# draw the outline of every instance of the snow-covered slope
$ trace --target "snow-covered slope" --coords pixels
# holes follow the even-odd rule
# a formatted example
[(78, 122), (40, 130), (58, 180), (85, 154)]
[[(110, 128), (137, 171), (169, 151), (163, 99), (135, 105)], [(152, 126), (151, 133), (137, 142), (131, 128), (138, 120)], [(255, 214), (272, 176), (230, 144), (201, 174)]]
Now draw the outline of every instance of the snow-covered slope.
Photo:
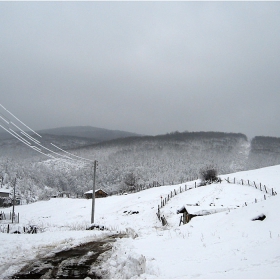
[[(116, 231), (126, 231), (130, 237), (117, 240), (111, 253), (105, 253), (102, 265), (96, 270), (102, 271), (103, 276), (109, 278), (241, 278), (280, 278), (280, 227), (278, 214), (280, 209), (280, 196), (267, 196), (264, 201), (264, 193), (252, 187), (238, 184), (230, 184), (223, 182), (185, 191), (176, 195), (160, 210), (169, 224), (163, 227), (157, 216), (158, 206), (161, 202), (161, 197), (166, 198), (173, 190), (184, 189), (194, 186), (194, 182), (173, 186), (166, 186), (150, 189), (132, 194), (96, 199), (95, 216), (95, 222), (106, 226)], [(35, 235), (17, 235), (0, 233), (0, 277), (7, 277), (23, 266), (25, 262), (39, 255), (49, 254), (53, 250), (58, 250), (101, 237), (108, 233), (104, 232), (82, 230), (90, 223), (91, 207), (91, 200), (59, 198), (16, 207), (16, 212), (20, 212), (21, 224), (37, 224), (45, 228), (45, 232)], [(279, 193), (278, 175), (280, 171), (280, 165), (261, 169), (224, 175), (222, 178), (249, 180), (264, 184), (269, 188)], [(190, 213), (216, 209), (225, 211), (210, 215), (195, 217), (188, 224), (179, 226), (180, 216), (176, 211), (185, 205)], [(263, 221), (252, 220), (261, 215), (267, 216)], [(187, 206), (196, 203), (200, 206)]]

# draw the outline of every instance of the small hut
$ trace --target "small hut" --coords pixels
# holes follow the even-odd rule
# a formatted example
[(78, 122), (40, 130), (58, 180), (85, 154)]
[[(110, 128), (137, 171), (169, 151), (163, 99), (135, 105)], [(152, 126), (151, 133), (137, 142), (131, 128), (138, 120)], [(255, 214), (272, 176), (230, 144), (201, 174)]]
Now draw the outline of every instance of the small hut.
[[(99, 198), (106, 197), (109, 195), (106, 192), (101, 189), (99, 189), (95, 191), (95, 198)], [(84, 192), (84, 196), (88, 199), (91, 199), (92, 197), (92, 193), (93, 191), (91, 190), (85, 193)]]
[(181, 207), (178, 211), (177, 209), (177, 214), (183, 214), (182, 220), (181, 222), (180, 220), (180, 225), (182, 221), (183, 222), (183, 224), (189, 223), (192, 218), (197, 216), (201, 216), (200, 215), (192, 214), (188, 213), (188, 212), (185, 206)]

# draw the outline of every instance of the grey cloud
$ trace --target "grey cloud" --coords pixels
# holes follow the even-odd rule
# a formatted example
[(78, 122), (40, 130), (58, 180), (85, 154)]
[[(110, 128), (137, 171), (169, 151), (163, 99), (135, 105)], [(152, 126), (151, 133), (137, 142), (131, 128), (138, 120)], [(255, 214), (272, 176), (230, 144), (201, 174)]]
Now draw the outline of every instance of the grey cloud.
[(259, 135), (280, 136), (280, 129), (277, 124), (280, 82), (278, 78), (280, 67), (279, 49), (280, 45), (280, 2), (0, 2), (0, 36), (1, 40), (0, 59), (0, 79), (1, 103), (30, 125), (36, 129), (75, 125), (89, 125), (124, 130), (146, 134), (156, 134), (179, 130), (198, 131), (202, 130), (242, 132), (250, 136)]

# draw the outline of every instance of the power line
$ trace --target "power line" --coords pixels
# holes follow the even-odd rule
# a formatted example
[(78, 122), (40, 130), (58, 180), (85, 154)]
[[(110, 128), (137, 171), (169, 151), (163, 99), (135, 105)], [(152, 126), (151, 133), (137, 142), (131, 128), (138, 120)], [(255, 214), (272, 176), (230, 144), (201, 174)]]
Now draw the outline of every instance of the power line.
[(14, 115), (9, 111), (0, 103), (0, 106), (11, 115), (17, 120), (31, 131), (37, 135), (37, 136), (42, 137), (42, 136), (37, 133), (33, 130), (20, 120)]
[[(54, 159), (56, 158), (54, 156), (43, 153), (39, 147), (33, 146), (32, 145), (29, 141), (31, 141), (36, 145), (50, 152), (63, 158), (65, 158), (69, 160), (76, 160), (70, 157), (56, 152), (44, 146), (36, 139), (31, 136), (26, 132), (21, 129), (18, 125), (11, 121), (7, 117), (0, 113), (0, 116), (3, 121), (8, 124), (9, 129), (4, 128), (1, 124), (1, 127), (13, 136), (22, 142), (29, 147), (38, 152)], [(1, 104), (0, 105), (1, 107), (12, 116), (31, 131), (35, 134), (42, 138), (42, 136), (40, 135), (24, 123)], [(95, 162), (92, 160), (77, 156), (62, 149), (52, 143), (50, 144), (54, 146), (54, 147), (73, 157), (77, 158), (80, 160), (82, 160), (90, 162)], [(24, 138), (16, 132), (10, 127), (11, 124), (19, 130), (28, 140)]]
[(58, 149), (62, 151), (75, 157), (78, 158), (91, 162), (95, 162), (92, 160), (86, 159), (82, 157), (77, 156), (66, 151), (60, 148), (52, 143), (49, 143)]
[[(41, 147), (44, 149), (62, 157), (65, 158), (75, 161), (75, 160), (68, 156), (62, 155), (51, 150), (40, 144), (40, 142), (21, 129), (21, 128), (7, 118), (7, 120), (0, 112), (0, 116), (3, 121), (0, 120), (3, 123), (4, 120), (6, 127), (8, 123), (8, 129), (3, 126), (0, 123), (0, 127), (1, 127), (10, 134), (29, 147), (38, 152), (44, 155), (53, 159), (59, 159), (50, 154), (46, 154), (39, 148), (31, 144), (29, 141), (31, 141), (36, 145)], [(94, 161), (81, 157), (77, 156), (62, 149), (52, 143), (51, 144), (51, 145), (65, 153), (66, 153), (73, 157), (79, 158), (80, 162), (82, 158), (83, 161), (93, 162), (94, 163), (93, 184), (92, 205), (91, 219), (91, 223), (95, 222), (94, 221), (95, 189), (95, 182), (96, 172), (97, 162), (95, 159)], [(42, 138), (42, 136), (37, 133), (25, 124), (9, 111), (1, 104), (0, 105), (1, 107), (18, 121), (23, 125), (29, 129), (31, 131), (38, 136)], [(23, 135), (28, 138), (28, 141), (16, 132), (11, 128), (11, 124), (17, 128), (21, 133)], [(69, 162), (63, 159), (59, 158), (60, 161), (63, 161), (69, 164)]]
[(24, 143), (24, 144), (37, 151), (38, 152), (39, 152), (44, 155), (48, 157), (54, 158), (56, 158), (52, 156), (44, 153), (35, 149), (35, 147), (28, 144), (24, 141), (15, 135), (10, 131), (4, 127), (0, 124), (0, 128), (1, 127), (10, 134), (16, 138), (20, 141)]
[[(76, 160), (66, 155), (62, 155), (51, 150), (40, 144), (40, 141), (37, 140), (24, 131), (17, 125), (13, 122), (9, 120), (9, 118), (1, 117), (3, 116), (0, 112), (0, 116), (2, 120), (2, 121), (0, 120), (3, 124), (3, 121), (6, 123), (5, 126), (8, 126), (8, 129), (3, 126), (0, 123), (0, 127), (1, 127), (10, 134), (29, 147), (37, 152), (42, 154), (53, 159), (59, 159), (53, 156), (54, 155), (44, 153), (41, 149), (36, 146), (38, 146), (44, 149), (69, 160), (71, 160), (75, 161)], [(95, 181), (97, 162), (96, 160), (92, 161), (92, 160), (77, 156), (62, 149), (52, 143), (50, 144), (59, 150), (73, 157), (78, 158), (80, 162), (81, 160), (93, 163), (94, 168), (93, 177), (92, 203), (91, 219), (91, 223), (95, 222), (94, 221), (95, 189)], [(24, 123), (13, 114), (9, 111), (1, 104), (0, 105), (1, 107), (18, 121), (23, 125), (29, 129), (31, 131), (38, 136), (42, 138), (42, 136), (36, 132)], [(24, 134), (24, 136), (29, 139), (27, 140), (16, 132), (10, 127), (12, 125), (18, 129), (23, 136)], [(63, 159), (59, 158), (60, 161), (63, 161), (69, 164), (69, 162)], [(31, 145), (30, 141), (32, 141), (35, 145)]]

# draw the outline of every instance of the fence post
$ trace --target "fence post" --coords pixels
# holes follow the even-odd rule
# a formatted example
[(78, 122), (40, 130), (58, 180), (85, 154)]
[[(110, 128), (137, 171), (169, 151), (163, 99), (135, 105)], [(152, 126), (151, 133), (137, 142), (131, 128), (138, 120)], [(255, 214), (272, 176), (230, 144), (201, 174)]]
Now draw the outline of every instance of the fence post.
[(274, 195), (274, 191), (272, 187), (272, 195)]
[(255, 203), (257, 203), (257, 199), (255, 197)]
[(260, 189), (262, 192), (261, 184), (260, 182)]
[(250, 186), (249, 179), (248, 181), (248, 185)]
[(167, 223), (167, 222), (164, 216), (164, 214), (161, 218), (162, 224), (164, 227)]
[(8, 234), (9, 232), (9, 225), (8, 223), (7, 232)]
[(266, 194), (267, 192), (267, 190), (265, 184), (264, 186)]
[(264, 195), (264, 200), (266, 200), (266, 195)]
[(242, 184), (243, 186), (243, 179), (241, 179)]
[(235, 176), (234, 178), (234, 185), (235, 183)]
[(196, 181), (195, 183), (195, 189), (196, 187)]
[(254, 182), (255, 187), (257, 190), (257, 187), (255, 181)]

